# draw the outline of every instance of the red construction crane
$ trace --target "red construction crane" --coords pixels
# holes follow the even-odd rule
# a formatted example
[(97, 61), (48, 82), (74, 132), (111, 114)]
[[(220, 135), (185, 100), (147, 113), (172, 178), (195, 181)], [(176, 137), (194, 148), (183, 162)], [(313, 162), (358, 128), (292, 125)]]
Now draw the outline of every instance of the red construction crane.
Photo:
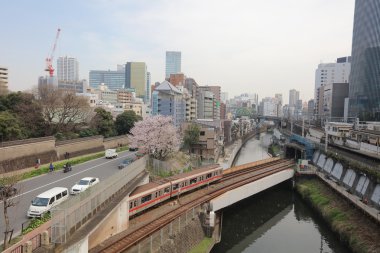
[(56, 48), (57, 43), (61, 29), (59, 28), (58, 27), (54, 43), (52, 48), (47, 58), (46, 59), (46, 67), (45, 71), (48, 71), (51, 78), (54, 74), (54, 69), (52, 65), (52, 63), (54, 59), (54, 55)]

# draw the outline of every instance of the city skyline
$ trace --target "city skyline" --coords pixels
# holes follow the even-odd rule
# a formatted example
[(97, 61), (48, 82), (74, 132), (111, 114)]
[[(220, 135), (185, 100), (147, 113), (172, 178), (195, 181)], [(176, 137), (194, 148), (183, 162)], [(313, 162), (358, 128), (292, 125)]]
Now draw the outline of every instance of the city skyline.
[[(0, 20), (11, 25), (5, 27), (4, 36), (0, 50), (2, 57), (0, 64), (9, 68), (9, 90), (26, 90), (36, 84), (38, 76), (44, 75), (44, 61), (54, 38), (54, 33), (59, 26), (62, 30), (55, 57), (66, 55), (74, 56), (81, 63), (80, 78), (88, 79), (89, 70), (109, 69), (118, 64), (129, 61), (141, 61), (146, 63), (151, 73), (152, 84), (157, 81), (162, 82), (165, 77), (165, 51), (173, 49), (177, 49), (182, 52), (182, 72), (193, 78), (201, 85), (219, 84), (231, 97), (244, 93), (259, 93), (260, 97), (274, 96), (275, 93), (282, 93), (285, 99), (289, 89), (299, 90), (301, 98), (306, 101), (314, 96), (314, 72), (320, 62), (334, 62), (337, 57), (351, 54), (354, 0), (327, 1), (313, 0), (301, 2), (293, 0), (283, 1), (242, 1), (231, 3), (224, 1), (204, 3), (199, 9), (201, 2), (181, 1), (172, 4), (162, 1), (150, 3), (131, 1), (113, 1), (111, 5), (106, 1), (99, 0), (90, 3), (74, 2), (56, 3), (52, 5), (23, 1), (7, 2), (4, 6), (4, 14)], [(45, 13), (53, 13), (47, 23)], [(25, 47), (25, 40), (33, 47)], [(75, 10), (69, 7), (75, 4)], [(21, 21), (19, 15), (24, 17)]]

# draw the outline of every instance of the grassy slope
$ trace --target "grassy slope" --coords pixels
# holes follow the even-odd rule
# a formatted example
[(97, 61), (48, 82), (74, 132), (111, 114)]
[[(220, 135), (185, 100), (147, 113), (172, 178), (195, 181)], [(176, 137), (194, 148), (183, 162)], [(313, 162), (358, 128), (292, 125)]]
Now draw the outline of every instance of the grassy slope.
[(312, 180), (306, 180), (302, 181), (297, 184), (297, 190), (323, 217), (328, 223), (332, 229), (340, 235), (341, 240), (347, 243), (351, 249), (355, 252), (365, 253), (380, 252), (380, 227), (367, 217), (361, 212), (345, 201), (324, 184), (318, 180), (314, 179)]

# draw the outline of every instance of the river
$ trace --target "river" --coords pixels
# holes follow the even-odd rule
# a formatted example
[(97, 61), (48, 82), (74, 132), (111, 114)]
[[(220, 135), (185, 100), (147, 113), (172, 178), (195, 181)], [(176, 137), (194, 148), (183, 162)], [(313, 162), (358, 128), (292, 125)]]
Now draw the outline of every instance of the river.
[[(332, 232), (324, 222), (312, 210), (309, 206), (302, 201), (298, 195), (294, 193), (289, 182), (285, 182), (277, 186), (237, 203), (223, 211), (222, 236), (222, 241), (213, 248), (212, 253), (238, 253), (242, 252), (249, 253), (253, 252), (258, 253), (299, 253), (303, 252), (312, 253), (346, 253), (351, 251), (340, 242), (338, 236)], [(267, 150), (271, 137), (269, 134), (262, 134), (260, 137), (254, 138), (247, 142), (242, 148), (238, 158), (237, 157), (236, 165), (242, 164), (268, 158)]]

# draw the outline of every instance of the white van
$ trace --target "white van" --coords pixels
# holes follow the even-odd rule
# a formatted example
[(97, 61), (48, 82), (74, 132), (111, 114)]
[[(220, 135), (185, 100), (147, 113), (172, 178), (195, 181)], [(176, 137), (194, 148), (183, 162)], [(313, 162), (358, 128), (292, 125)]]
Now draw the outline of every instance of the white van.
[(107, 149), (105, 152), (105, 157), (108, 158), (116, 158), (118, 156), (118, 152), (117, 154), (116, 149)]
[(27, 212), (27, 216), (30, 217), (41, 217), (44, 213), (48, 212), (51, 208), (59, 204), (68, 198), (68, 189), (63, 187), (55, 187), (38, 195), (32, 202)]

